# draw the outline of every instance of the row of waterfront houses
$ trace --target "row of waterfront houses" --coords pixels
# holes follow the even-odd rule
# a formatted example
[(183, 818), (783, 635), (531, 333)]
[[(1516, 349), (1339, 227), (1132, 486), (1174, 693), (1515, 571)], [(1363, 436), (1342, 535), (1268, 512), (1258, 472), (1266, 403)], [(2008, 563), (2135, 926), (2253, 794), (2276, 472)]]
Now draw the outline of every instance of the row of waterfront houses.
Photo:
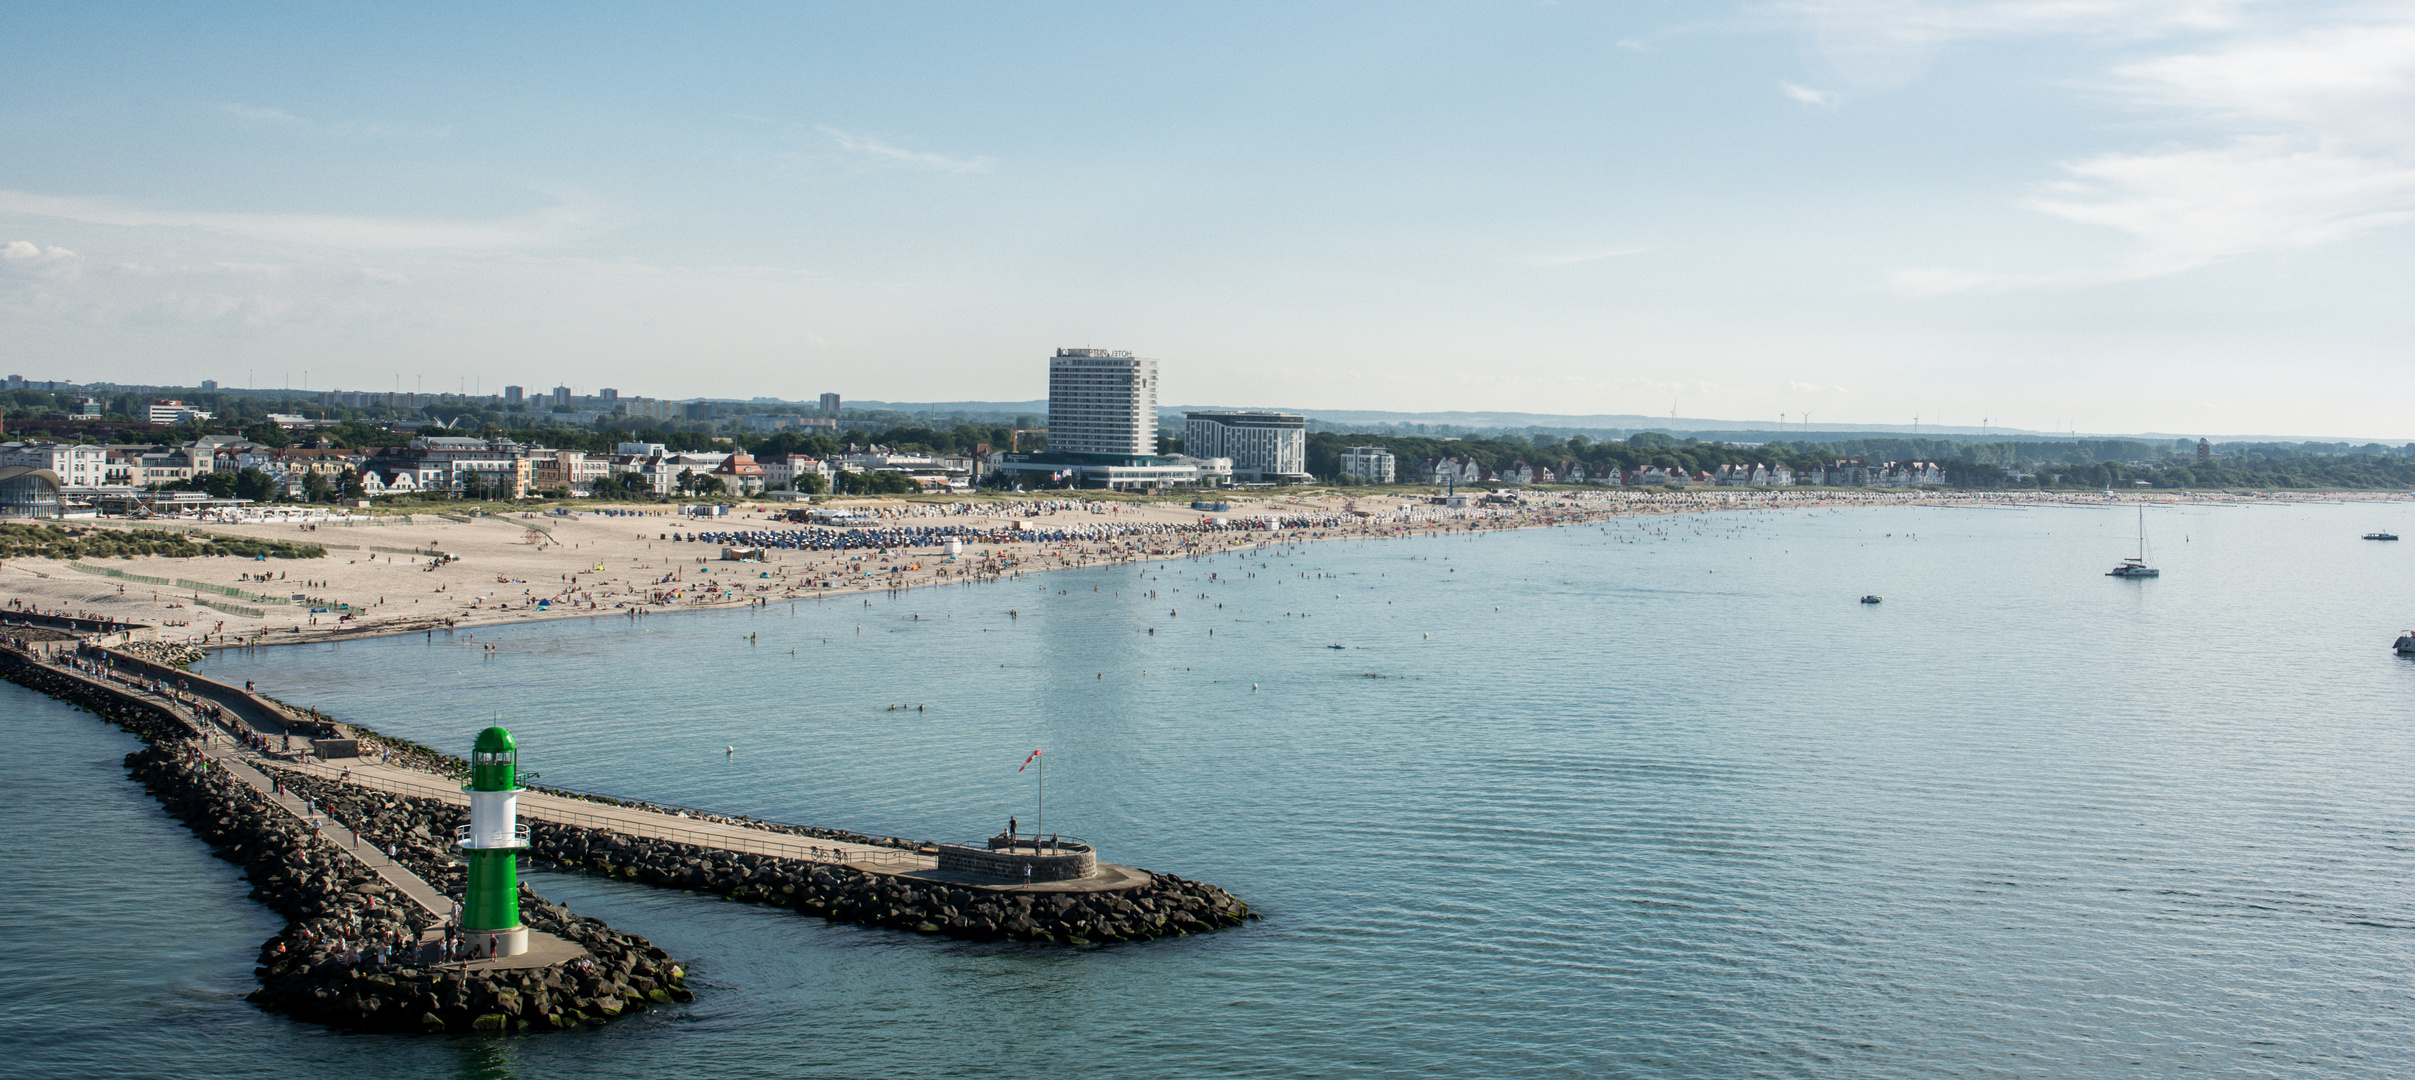
[(97, 444), (33, 441), (0, 442), (0, 467), (47, 471), (67, 495), (181, 486), (200, 475), (258, 470), (286, 497), (304, 494), (314, 473), (333, 485), (349, 473), (369, 496), (417, 492), (463, 493), (474, 490), (514, 498), (560, 489), (587, 495), (610, 480), (622, 489), (670, 496), (706, 476), (718, 480), (722, 491), (739, 496), (795, 489), (806, 476), (818, 476), (825, 490), (840, 470), (901, 472), (928, 486), (958, 486), (973, 473), (974, 459), (896, 454), (880, 448), (828, 458), (789, 453), (760, 460), (738, 451), (672, 451), (657, 443), (621, 443), (609, 454), (548, 448), (500, 438), (429, 436), (396, 446), (359, 448), (277, 448), (227, 436), (208, 436), (188, 442), (167, 444)]
[(1724, 465), (1715, 470), (1694, 471), (1656, 466), (1623, 469), (1614, 465), (1592, 465), (1573, 460), (1537, 465), (1519, 459), (1496, 471), (1471, 457), (1453, 456), (1425, 460), (1416, 471), (1431, 483), (1461, 485), (1584, 483), (1636, 486), (1784, 487), (1789, 486), (1904, 487), (1943, 484), (1943, 469), (1935, 462), (1889, 462), (1877, 465), (1859, 461), (1838, 460), (1799, 472), (1784, 464), (1755, 463)]

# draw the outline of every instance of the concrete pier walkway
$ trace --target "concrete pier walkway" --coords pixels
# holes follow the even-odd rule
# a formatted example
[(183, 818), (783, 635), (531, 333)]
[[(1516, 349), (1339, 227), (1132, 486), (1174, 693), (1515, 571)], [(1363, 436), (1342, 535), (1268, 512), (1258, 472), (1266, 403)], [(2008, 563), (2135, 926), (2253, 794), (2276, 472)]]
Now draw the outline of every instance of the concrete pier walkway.
[[(936, 868), (936, 856), (896, 848), (813, 837), (527, 790), (517, 801), (520, 816), (647, 838), (665, 839), (705, 847), (795, 859), (836, 863), (881, 873)], [(458, 784), (420, 771), (365, 758), (333, 762), (312, 761), (290, 766), (334, 780), (349, 772), (350, 782), (391, 792), (438, 799), (454, 805), (468, 806), (468, 797)]]

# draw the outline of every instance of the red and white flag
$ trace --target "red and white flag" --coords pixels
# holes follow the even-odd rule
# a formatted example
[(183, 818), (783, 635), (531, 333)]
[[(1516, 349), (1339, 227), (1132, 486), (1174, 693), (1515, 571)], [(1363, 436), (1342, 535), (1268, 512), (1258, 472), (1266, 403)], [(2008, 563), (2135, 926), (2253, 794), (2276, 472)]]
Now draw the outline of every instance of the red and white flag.
[(1018, 773), (1024, 771), (1037, 759), (1041, 756), (1042, 751), (1036, 748), (1027, 758), (1025, 762), (1018, 769)]

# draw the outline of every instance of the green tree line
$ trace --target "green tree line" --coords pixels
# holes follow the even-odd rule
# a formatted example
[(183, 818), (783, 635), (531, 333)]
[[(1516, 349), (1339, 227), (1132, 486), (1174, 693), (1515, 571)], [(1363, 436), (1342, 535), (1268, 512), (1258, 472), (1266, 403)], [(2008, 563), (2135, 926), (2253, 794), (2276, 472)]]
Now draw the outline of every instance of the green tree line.
[(1782, 464), (1800, 473), (1839, 460), (1938, 463), (1947, 486), (1966, 488), (2050, 487), (2073, 488), (2136, 487), (2140, 480), (2157, 487), (2245, 489), (2415, 489), (2415, 455), (2376, 444), (2227, 444), (2213, 461), (2197, 463), (2194, 442), (2164, 443), (2130, 439), (2016, 440), (1988, 443), (1941, 439), (1869, 438), (1836, 442), (1771, 442), (1752, 447), (1644, 431), (1618, 441), (1594, 441), (1582, 435), (1443, 439), (1435, 437), (1314, 432), (1308, 436), (1308, 470), (1321, 478), (1339, 479), (1341, 453), (1350, 446), (1378, 445), (1394, 453), (1401, 482), (1423, 483), (1416, 464), (1438, 457), (1467, 457), (1496, 472), (1520, 462), (1555, 467), (1564, 460), (1584, 463), (1588, 475), (1655, 467), (1709, 473), (1724, 465)]

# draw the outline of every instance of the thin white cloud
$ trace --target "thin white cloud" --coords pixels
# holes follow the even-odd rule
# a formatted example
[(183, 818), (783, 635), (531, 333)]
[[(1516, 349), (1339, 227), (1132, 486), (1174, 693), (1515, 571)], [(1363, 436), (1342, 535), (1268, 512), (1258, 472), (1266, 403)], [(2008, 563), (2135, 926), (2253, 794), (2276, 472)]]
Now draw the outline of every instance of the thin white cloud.
[(211, 269), (226, 275), (266, 279), (281, 279), (287, 276), (288, 268), (280, 264), (228, 261), (220, 261), (212, 264)]
[(1837, 94), (1799, 85), (1791, 82), (1780, 82), (1777, 86), (1783, 95), (1797, 102), (1821, 108), (1833, 109), (1841, 105), (1841, 98)]
[(75, 276), (81, 271), (81, 257), (72, 250), (53, 245), (39, 245), (21, 238), (0, 246), (0, 272), (13, 276), (61, 278)]
[(1785, 0), (1765, 10), (1806, 27), (1813, 55), (1835, 76), (1859, 88), (1880, 89), (1898, 88), (1924, 75), (1942, 48), (1971, 39), (2049, 35), (2078, 35), (2099, 42), (2158, 39), (2175, 33), (2202, 33), (2234, 26), (2259, 0), (1979, 0), (1975, 2), (1925, 2), (1921, 0)]
[(267, 127), (344, 136), (361, 135), (375, 137), (441, 138), (452, 135), (451, 127), (435, 127), (374, 121), (351, 121), (319, 122), (284, 109), (229, 102), (212, 102), (205, 107), (254, 127)]
[(2117, 90), (2140, 102), (2260, 127), (2317, 128), (2334, 136), (2404, 145), (2415, 139), (2415, 23), (2324, 27), (2283, 39), (2246, 41), (2225, 49), (2155, 58), (2114, 69)]
[(841, 149), (872, 160), (912, 165), (944, 172), (977, 173), (992, 171), (996, 164), (995, 159), (985, 156), (961, 158), (935, 153), (906, 149), (870, 136), (857, 134), (825, 126), (816, 129), (827, 136)]
[(142, 207), (106, 199), (0, 190), (0, 215), (20, 215), (132, 228), (185, 228), (307, 247), (367, 250), (518, 250), (551, 247), (593, 230), (601, 214), (598, 207), (565, 203), (539, 213), (498, 221), (470, 221), (330, 215), (165, 210)]
[(1622, 247), (1607, 250), (1570, 254), (1542, 255), (1528, 257), (1519, 261), (1527, 265), (1541, 267), (1562, 267), (1642, 254), (1649, 251), (1649, 247)]
[[(25, 240), (14, 240), (0, 247), (0, 260), (15, 262), (25, 262), (43, 259), (47, 256), (44, 247)], [(49, 258), (72, 257), (73, 252), (53, 246), (47, 249)]]
[(2144, 39), (2180, 32), (2216, 31), (2238, 27), (2254, 8), (2278, 6), (2271, 0), (1964, 0), (1960, 2), (1925, 2), (1921, 0), (1786, 0), (1767, 9), (1810, 24), (1833, 40), (1846, 40), (1871, 48), (1895, 50), (1933, 47), (1958, 40), (2011, 36), (2084, 34), (2095, 38)]
[(309, 121), (286, 110), (231, 102), (211, 103), (209, 107), (237, 119), (249, 122), (282, 126), (309, 126)]
[(1914, 295), (2094, 284), (2180, 273), (2239, 256), (2310, 248), (2415, 220), (2415, 22), (2382, 25), (2324, 25), (2279, 35), (2243, 36), (2214, 47), (2130, 62), (2112, 69), (2104, 89), (2140, 110), (2164, 112), (2220, 134), (2200, 143), (2101, 153), (2059, 165), (2063, 177), (2043, 184), (2023, 206), (2067, 221), (2115, 230), (2137, 242), (2131, 252), (2107, 265), (2079, 270), (2013, 275), (1949, 269), (1906, 270), (1892, 276), (1896, 289)]
[(2254, 252), (2312, 247), (2415, 218), (2415, 168), (2404, 163), (2334, 150), (2318, 140), (2247, 138), (2222, 147), (2141, 154), (2107, 154), (2063, 166), (2072, 179), (2049, 186), (2052, 196), (2031, 201), (2032, 208), (2072, 221), (2115, 229), (2140, 239), (2144, 248), (2127, 266), (2135, 277), (2189, 270), (2220, 259)]

